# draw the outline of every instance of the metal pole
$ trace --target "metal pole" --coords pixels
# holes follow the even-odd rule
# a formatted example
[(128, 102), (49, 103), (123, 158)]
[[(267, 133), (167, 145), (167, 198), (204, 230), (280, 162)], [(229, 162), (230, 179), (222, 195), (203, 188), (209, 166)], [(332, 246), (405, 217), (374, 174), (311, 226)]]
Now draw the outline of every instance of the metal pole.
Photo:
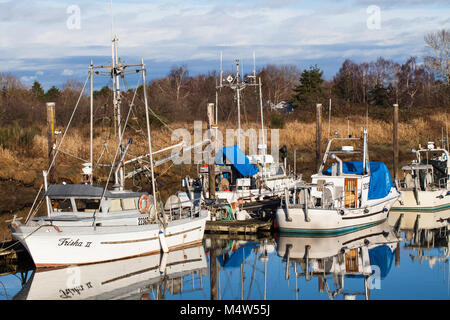
[(296, 175), (296, 150), (294, 150), (294, 175)]
[[(239, 148), (241, 147), (240, 142), (241, 131), (240, 114), (240, 88), (238, 83), (237, 92), (237, 99), (238, 117), (238, 137), (237, 144)], [(244, 150), (243, 150), (244, 152), (246, 151)]]
[(261, 121), (262, 139), (262, 144), (265, 145), (264, 127), (263, 112), (262, 95), (262, 82), (260, 77), (259, 79), (259, 93), (260, 103)]
[(93, 62), (91, 59), (90, 72), (90, 164), (91, 170), (89, 178), (89, 182), (92, 186), (93, 182), (93, 106), (94, 102), (93, 97), (93, 74), (94, 76), (93, 69)]
[(328, 126), (328, 136), (330, 139), (331, 133), (331, 97), (329, 100), (329, 117), (328, 121), (329, 119), (328, 123), (329, 121)]
[(218, 122), (218, 96), (217, 87), (216, 89), (216, 96), (215, 111), (215, 123), (217, 126)]
[[(156, 213), (158, 214), (157, 210), (156, 197), (156, 186), (154, 174), (154, 166), (152, 153), (151, 134), (149, 117), (148, 108), (148, 102), (146, 88), (146, 71), (144, 62), (143, 58), (141, 59), (142, 71), (143, 89), (144, 95), (144, 99), (146, 119), (147, 130), (148, 140), (150, 166), (151, 172), (153, 203)], [(166, 217), (163, 211), (163, 218), (164, 228), (166, 225)], [(149, 209), (149, 218), (152, 211)]]

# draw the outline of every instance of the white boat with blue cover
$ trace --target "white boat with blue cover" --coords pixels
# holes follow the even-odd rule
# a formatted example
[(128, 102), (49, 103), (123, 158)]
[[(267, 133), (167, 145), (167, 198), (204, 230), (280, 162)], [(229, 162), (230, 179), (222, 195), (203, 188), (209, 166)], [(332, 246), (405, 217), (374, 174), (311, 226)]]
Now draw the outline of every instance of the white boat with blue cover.
[[(284, 200), (276, 212), (277, 224), (281, 232), (315, 233), (322, 234), (336, 234), (348, 232), (367, 227), (376, 223), (386, 220), (389, 211), (400, 195), (392, 181), (389, 171), (385, 164), (380, 162), (369, 161), (367, 143), (367, 131), (364, 130), (361, 138), (334, 138), (329, 141), (323, 160), (318, 173), (313, 175), (311, 184), (291, 190), (286, 190)], [(336, 142), (355, 143), (362, 144), (362, 150), (356, 152), (353, 146), (342, 146), (342, 150), (334, 151), (330, 150), (331, 145)], [(352, 155), (362, 153), (362, 161), (342, 161), (337, 155)], [(332, 161), (330, 168), (323, 170), (329, 157)]]

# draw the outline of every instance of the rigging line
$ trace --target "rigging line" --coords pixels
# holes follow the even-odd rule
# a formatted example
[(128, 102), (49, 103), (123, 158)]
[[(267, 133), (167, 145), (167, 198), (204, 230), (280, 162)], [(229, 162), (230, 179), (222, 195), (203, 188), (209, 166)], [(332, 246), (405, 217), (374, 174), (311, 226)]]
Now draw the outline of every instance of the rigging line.
[[(58, 146), (55, 150), (56, 150), (55, 154), (49, 166), (48, 171), (49, 172), (53, 166), (59, 151), (59, 149), (62, 144), (72, 121), (76, 110), (77, 110), (79, 104), (85, 88), (90, 77), (90, 73), (89, 73), (86, 79), (75, 106), (70, 118), (60, 142)], [(38, 193), (35, 198), (32, 206), (28, 214), (27, 219), (29, 218), (32, 211), (33, 211), (33, 207), (42, 189), (43, 185), (41, 185), (41, 187)]]
[[(172, 132), (174, 131), (170, 126), (159, 117), (152, 109), (153, 108), (148, 107), (148, 111), (149, 109), (151, 113), (165, 126)], [(143, 104), (143, 102), (139, 96), (138, 99), (140, 100)]]
[(79, 157), (69, 153), (62, 150), (59, 150), (60, 152), (64, 154), (72, 157), (82, 161), (86, 163), (88, 162), (88, 161)]
[(50, 165), (48, 169), (48, 173), (54, 164), (56, 158), (60, 150), (60, 148), (68, 131), (76, 111), (81, 100), (81, 98), (82, 96), (87, 83), (90, 77), (90, 74), (89, 74), (80, 93), (80, 95), (72, 113), (63, 135), (60, 142), (55, 150), (56, 150), (55, 154)]
[[(130, 106), (127, 117), (125, 121), (125, 125), (123, 128), (122, 135), (122, 137), (125, 130), (126, 126), (126, 125), (128, 122), (129, 117), (130, 115), (130, 111), (132, 111), (134, 105), (134, 101), (137, 93), (137, 89), (139, 85), (140, 79), (139, 77), (138, 82), (136, 88), (134, 92), (134, 95), (130, 104)], [(105, 148), (108, 153), (109, 151), (107, 147), (106, 141), (105, 140), (104, 147), (100, 156), (99, 157), (95, 166), (95, 168), (98, 167), (99, 162), (105, 151)], [(123, 87), (128, 88), (128, 85), (125, 85), (125, 82)]]
[[(101, 204), (103, 199), (104, 199), (109, 181), (110, 181), (111, 175), (114, 169), (114, 164), (116, 160), (119, 151), (121, 147), (120, 143), (116, 148), (116, 152), (112, 163), (111, 164), (111, 168), (105, 186), (103, 190), (102, 196), (99, 203), (98, 212), (100, 211)], [(132, 108), (134, 104), (134, 100), (136, 96), (138, 85), (137, 85), (127, 116), (125, 123), (125, 124), (121, 133), (121, 136), (123, 136)], [(95, 227), (95, 222), (97, 210), (96, 210), (93, 215), (93, 224)], [(138, 83), (139, 85), (140, 79), (140, 78), (139, 78)]]
[(38, 198), (44, 186), (45, 185), (41, 184), (40, 188), (36, 197), (35, 198), (33, 203), (27, 216), (25, 220), (25, 223), (27, 223), (31, 214), (32, 210), (33, 212), (34, 205), (35, 205)]

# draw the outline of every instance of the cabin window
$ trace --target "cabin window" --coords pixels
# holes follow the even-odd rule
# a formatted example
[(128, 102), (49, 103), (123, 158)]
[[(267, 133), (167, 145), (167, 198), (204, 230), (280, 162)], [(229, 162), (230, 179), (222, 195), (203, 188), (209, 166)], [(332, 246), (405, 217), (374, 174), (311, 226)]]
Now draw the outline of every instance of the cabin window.
[(271, 169), (271, 175), (283, 175), (284, 173), (283, 167), (281, 166), (272, 166)]
[(78, 212), (94, 212), (98, 210), (99, 210), (100, 202), (100, 200), (98, 199), (75, 199), (76, 207)]
[(73, 209), (72, 204), (70, 199), (52, 199), (51, 202), (52, 207), (53, 211), (58, 212), (73, 212)]
[(136, 202), (134, 198), (124, 198), (126, 199), (122, 199), (123, 209), (126, 210), (133, 210), (137, 209), (136, 204)]
[(122, 207), (121, 200), (119, 199), (111, 199), (110, 204), (110, 206), (109, 211), (111, 212), (122, 211)]

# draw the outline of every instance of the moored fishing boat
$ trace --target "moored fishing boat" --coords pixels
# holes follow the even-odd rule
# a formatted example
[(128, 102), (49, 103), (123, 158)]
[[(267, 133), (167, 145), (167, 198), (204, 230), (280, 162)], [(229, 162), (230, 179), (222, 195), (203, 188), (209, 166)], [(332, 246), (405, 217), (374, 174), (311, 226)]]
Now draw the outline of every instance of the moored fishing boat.
[[(286, 192), (282, 204), (277, 210), (276, 214), (278, 227), (281, 232), (293, 232), (331, 234), (347, 232), (366, 227), (385, 220), (391, 207), (400, 195), (393, 183), (389, 171), (384, 163), (369, 160), (367, 141), (367, 131), (364, 130), (361, 138), (336, 138), (330, 139), (318, 173), (312, 176), (312, 183)], [(342, 146), (341, 150), (333, 151), (329, 149), (333, 142), (357, 143), (362, 144), (362, 150), (356, 151), (353, 146)], [(342, 161), (337, 155), (352, 155), (362, 153), (362, 161)], [(332, 160), (331, 168), (324, 170), (328, 157)]]
[[(117, 55), (117, 36), (112, 40), (113, 48), (112, 66), (102, 66), (97, 68), (107, 69), (112, 78), (114, 89), (114, 107), (117, 112), (118, 146), (105, 187), (94, 186), (92, 170), (93, 158), (93, 79), (95, 66), (91, 63), (89, 75), (81, 92), (81, 96), (88, 80), (91, 79), (91, 119), (90, 162), (84, 164), (82, 184), (47, 184), (47, 171), (44, 171), (44, 196), (41, 202), (46, 204), (46, 216), (40, 217), (29, 216), (24, 225), (15, 219), (10, 224), (12, 238), (20, 242), (26, 248), (37, 267), (48, 267), (96, 263), (168, 251), (201, 243), (209, 213), (200, 203), (176, 212), (165, 211), (157, 205), (153, 158), (146, 87), (146, 73), (145, 64), (129, 65), (122, 64)], [(119, 83), (126, 70), (134, 67), (137, 73), (141, 73), (147, 129), (148, 154), (142, 157), (149, 159), (152, 190), (152, 195), (142, 192), (137, 193), (125, 189), (124, 159), (133, 139), (129, 139), (127, 144), (123, 144), (123, 131), (126, 127), (127, 123), (122, 127), (120, 112), (121, 97)], [(48, 171), (51, 169), (71, 122), (71, 118), (54, 156)], [(107, 187), (114, 168), (115, 183), (111, 191)], [(133, 107), (133, 103), (129, 107), (129, 113)]]
[(402, 167), (404, 178), (399, 181), (399, 188), (401, 192), (401, 196), (392, 208), (393, 211), (410, 212), (435, 212), (450, 209), (450, 167), (449, 152), (443, 147), (436, 147), (433, 142), (428, 142), (427, 148), (420, 147), (416, 150), (411, 150), (416, 154), (416, 159), (409, 165)]

